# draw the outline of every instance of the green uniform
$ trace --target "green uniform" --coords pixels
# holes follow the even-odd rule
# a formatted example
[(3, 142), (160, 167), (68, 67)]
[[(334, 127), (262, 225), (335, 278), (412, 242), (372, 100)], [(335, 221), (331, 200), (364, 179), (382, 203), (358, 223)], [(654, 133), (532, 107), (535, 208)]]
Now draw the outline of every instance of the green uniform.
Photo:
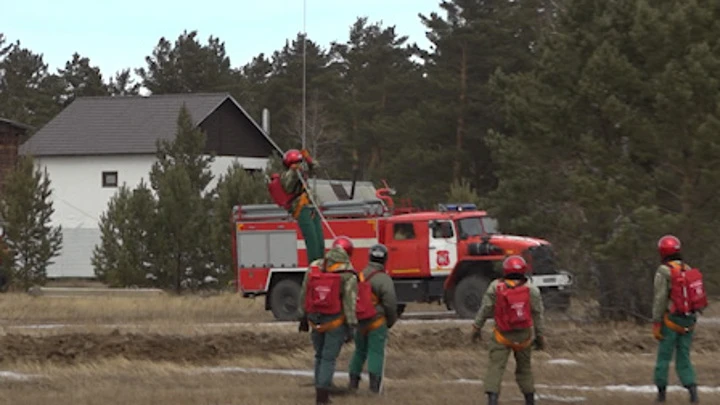
[[(299, 195), (292, 202), (289, 211), (297, 221), (304, 239), (309, 262), (322, 258), (325, 251), (325, 244), (321, 219), (316, 207), (309, 203), (300, 208), (301, 198)], [(299, 177), (300, 173), (294, 169), (288, 169), (281, 175), (281, 183), (284, 190), (288, 193), (300, 193), (307, 194), (309, 190), (303, 190), (303, 185)], [(301, 163), (302, 171), (310, 173), (318, 167), (318, 163), (314, 160), (309, 168), (305, 163)]]
[[(397, 299), (392, 278), (385, 273), (383, 265), (371, 261), (362, 272), (366, 280), (373, 272), (378, 271), (369, 281), (373, 292), (378, 300), (376, 305), (377, 315), (371, 319), (360, 321), (355, 337), (355, 350), (349, 366), (349, 371), (351, 382), (358, 382), (366, 359), (372, 383), (379, 383), (383, 373), (385, 354), (385, 349), (388, 331), (397, 322)], [(386, 319), (379, 326), (372, 330), (366, 331), (371, 326), (376, 326), (382, 318)]]
[[(671, 271), (669, 266), (663, 264), (658, 267), (655, 274), (654, 285), (653, 323), (662, 323), (661, 333), (663, 337), (659, 344), (654, 375), (655, 384), (659, 387), (666, 387), (668, 383), (669, 366), (674, 352), (676, 352), (676, 372), (681, 382), (685, 387), (695, 385), (696, 381), (695, 371), (690, 358), (690, 349), (693, 337), (693, 330), (683, 335), (672, 330), (664, 323), (663, 318), (669, 307), (669, 296), (671, 287), (670, 276)], [(693, 314), (687, 316), (670, 314), (669, 319), (673, 322), (683, 327), (689, 327), (695, 324), (697, 317)]]
[[(489, 361), (484, 384), (486, 393), (499, 393), (503, 376), (510, 353), (512, 349), (498, 342), (494, 336), (490, 339), (489, 352)], [(531, 364), (532, 344), (524, 349), (514, 352), (516, 363), (515, 377), (520, 390), (525, 394), (534, 393), (534, 381)], [(540, 290), (528, 280), (526, 284), (530, 289), (532, 315), (535, 338), (544, 337), (544, 307)], [(503, 280), (493, 280), (490, 284), (484, 295), (481, 306), (475, 318), (475, 325), (478, 329), (482, 328), (487, 320), (494, 317), (497, 284)], [(520, 343), (532, 338), (532, 328), (504, 332), (503, 335), (510, 341)]]
[[(331, 268), (335, 265), (340, 264), (334, 271), (351, 270), (341, 273), (342, 285), (341, 289), (342, 309), (341, 313), (330, 315), (326, 315), (315, 313), (305, 313), (305, 294), (308, 271), (303, 280), (299, 298), (299, 315), (301, 319), (307, 317), (308, 321), (315, 325), (322, 325), (344, 316), (344, 320), (341, 325), (325, 332), (318, 332), (315, 327), (312, 328), (311, 339), (315, 352), (315, 362), (314, 366), (315, 386), (322, 389), (330, 389), (337, 359), (348, 332), (348, 327), (357, 328), (356, 308), (357, 292), (357, 278), (350, 263), (347, 253), (342, 248), (335, 248), (328, 251), (325, 257), (326, 261), (326, 268)], [(323, 259), (314, 261), (311, 265), (318, 265), (323, 271)]]

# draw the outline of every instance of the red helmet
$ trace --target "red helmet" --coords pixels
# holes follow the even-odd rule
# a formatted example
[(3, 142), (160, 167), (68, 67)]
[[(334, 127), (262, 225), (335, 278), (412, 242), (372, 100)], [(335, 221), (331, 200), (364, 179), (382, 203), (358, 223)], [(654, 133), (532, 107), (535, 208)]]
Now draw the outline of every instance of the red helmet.
[(303, 155), (299, 150), (295, 149), (290, 149), (285, 152), (283, 156), (283, 163), (285, 167), (289, 167), (293, 164), (300, 163), (303, 159)]
[(340, 236), (336, 237), (332, 244), (331, 248), (341, 247), (347, 254), (349, 256), (351, 256), (353, 252), (354, 248), (353, 244), (350, 238), (349, 238), (345, 236)]
[(503, 262), (503, 272), (505, 276), (512, 274), (525, 274), (527, 271), (527, 264), (524, 258), (517, 255), (513, 255), (506, 258)]
[(659, 239), (658, 244), (658, 249), (662, 260), (671, 255), (680, 253), (681, 249), (681, 244), (680, 240), (676, 237), (672, 235), (665, 235)]

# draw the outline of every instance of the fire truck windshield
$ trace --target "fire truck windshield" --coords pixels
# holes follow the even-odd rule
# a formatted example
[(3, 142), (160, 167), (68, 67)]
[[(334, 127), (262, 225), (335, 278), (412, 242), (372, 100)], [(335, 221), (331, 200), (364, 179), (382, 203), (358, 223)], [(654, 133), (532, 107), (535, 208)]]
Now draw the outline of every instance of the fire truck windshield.
[(494, 219), (486, 217), (472, 217), (470, 218), (464, 218), (457, 221), (458, 230), (460, 235), (465, 237), (478, 236), (485, 234), (492, 234), (497, 233), (496, 221)]

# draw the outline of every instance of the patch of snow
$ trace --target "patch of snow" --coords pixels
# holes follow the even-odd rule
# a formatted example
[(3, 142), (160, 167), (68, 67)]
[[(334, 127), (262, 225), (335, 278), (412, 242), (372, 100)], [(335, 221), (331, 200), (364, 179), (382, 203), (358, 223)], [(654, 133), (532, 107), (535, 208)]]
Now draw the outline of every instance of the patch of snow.
[(0, 369), (0, 380), (5, 379), (19, 381), (24, 381), (32, 379), (42, 377), (38, 375), (23, 374), (11, 371), (1, 371)]
[(535, 397), (540, 400), (547, 400), (555, 402), (575, 403), (580, 402), (586, 401), (587, 399), (586, 397), (574, 396), (567, 397), (555, 395), (547, 394), (536, 394)]
[[(255, 368), (233, 367), (206, 367), (192, 370), (195, 373), (202, 373), (206, 372), (213, 373), (236, 373), (259, 374), (282, 375), (297, 377), (314, 377), (314, 370), (284, 369), (271, 369)], [(336, 371), (333, 377), (340, 378), (349, 378), (348, 373), (344, 372)], [(363, 376), (366, 380), (368, 378), (367, 374), (363, 372)]]
[(575, 360), (569, 359), (552, 359), (547, 361), (547, 364), (568, 365), (579, 365), (580, 363)]

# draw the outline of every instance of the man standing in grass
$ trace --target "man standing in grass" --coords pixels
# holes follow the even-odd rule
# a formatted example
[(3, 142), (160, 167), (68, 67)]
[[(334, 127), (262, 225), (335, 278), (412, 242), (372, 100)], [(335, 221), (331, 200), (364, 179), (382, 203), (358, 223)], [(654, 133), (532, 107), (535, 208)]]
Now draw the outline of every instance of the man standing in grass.
[[(534, 381), (531, 364), (533, 342), (538, 350), (544, 350), (544, 306), (539, 288), (532, 284), (527, 276), (527, 264), (521, 256), (510, 256), (503, 261), (503, 278), (491, 282), (484, 296), (473, 326), (472, 342), (481, 340), (481, 330), (487, 319), (494, 318), (495, 326), (489, 348), (489, 361), (484, 383), (489, 405), (498, 405), (501, 383), (511, 350), (516, 359), (516, 381), (525, 398), (525, 405), (534, 405)], [(533, 329), (536, 337), (533, 341)]]
[(708, 305), (700, 272), (682, 261), (680, 240), (673, 235), (666, 235), (659, 240), (658, 247), (661, 263), (656, 272), (654, 282), (653, 325), (653, 335), (659, 342), (654, 378), (658, 390), (657, 403), (665, 402), (670, 363), (674, 352), (676, 352), (676, 371), (681, 382), (688, 391), (691, 403), (698, 403), (695, 371), (690, 358), (690, 348), (692, 343), (697, 312), (700, 312)]
[(369, 262), (367, 266), (362, 272), (362, 276), (365, 281), (370, 283), (376, 315), (364, 320), (359, 321), (358, 330), (355, 335), (355, 350), (349, 366), (349, 389), (358, 390), (360, 378), (364, 363), (368, 361), (369, 387), (371, 392), (380, 394), (385, 358), (385, 350), (388, 332), (397, 321), (397, 300), (393, 280), (385, 271), (385, 266), (388, 256), (387, 248), (381, 244), (376, 244), (369, 249)]
[(336, 361), (343, 344), (351, 341), (357, 326), (356, 308), (357, 292), (357, 278), (349, 259), (354, 248), (351, 239), (341, 236), (336, 238), (324, 258), (312, 262), (304, 277), (299, 299), (299, 332), (308, 332), (312, 326), (311, 340), (315, 351), (314, 378), (316, 390), (316, 405), (330, 404), (329, 398)]

